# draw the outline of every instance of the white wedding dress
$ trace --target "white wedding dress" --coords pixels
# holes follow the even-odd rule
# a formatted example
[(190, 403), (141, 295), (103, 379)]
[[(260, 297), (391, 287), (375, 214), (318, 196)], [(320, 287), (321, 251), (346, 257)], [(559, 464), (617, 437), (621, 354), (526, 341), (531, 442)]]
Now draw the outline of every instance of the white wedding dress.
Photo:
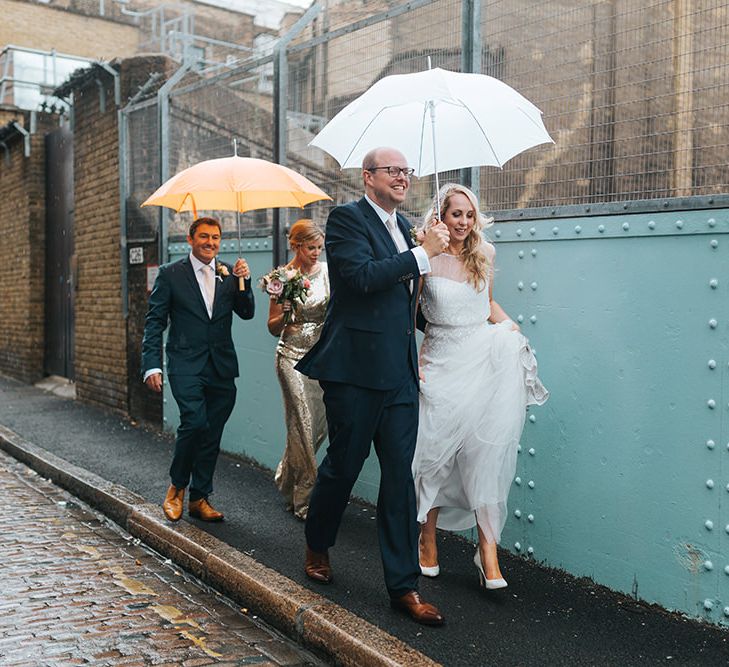
[[(493, 325), (487, 321), (490, 314), (489, 287), (478, 292), (469, 281), (460, 259), (444, 253), (431, 259), (431, 273), (426, 275), (421, 298), (421, 308), (428, 323), (420, 354), (421, 386), (419, 427), (413, 467), (418, 506), (418, 521), (424, 523), (429, 509), (440, 507), (437, 526), (449, 530), (467, 530), (478, 523), (488, 540), (498, 543), (507, 515), (507, 498), (515, 472), (518, 445), (522, 433), (527, 405), (545, 403), (548, 393), (538, 378), (536, 360), (524, 335), (511, 330), (511, 322)], [(494, 246), (486, 243), (483, 248), (490, 265), (489, 282), (493, 280)]]

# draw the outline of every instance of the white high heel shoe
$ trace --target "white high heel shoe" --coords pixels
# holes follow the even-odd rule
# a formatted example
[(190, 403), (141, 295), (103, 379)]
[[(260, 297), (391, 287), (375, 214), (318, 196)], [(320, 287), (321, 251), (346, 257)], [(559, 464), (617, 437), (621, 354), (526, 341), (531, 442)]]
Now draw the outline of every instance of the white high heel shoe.
[(424, 566), (419, 563), (420, 570), (422, 575), (433, 578), (438, 576), (440, 572), (440, 568), (439, 565), (431, 566)]
[(474, 563), (478, 570), (479, 574), (479, 580), (481, 587), (485, 588), (488, 590), (495, 590), (505, 588), (509, 585), (508, 584), (505, 579), (501, 578), (495, 579), (490, 579), (486, 578), (482, 564), (479, 550), (477, 549), (474, 556)]

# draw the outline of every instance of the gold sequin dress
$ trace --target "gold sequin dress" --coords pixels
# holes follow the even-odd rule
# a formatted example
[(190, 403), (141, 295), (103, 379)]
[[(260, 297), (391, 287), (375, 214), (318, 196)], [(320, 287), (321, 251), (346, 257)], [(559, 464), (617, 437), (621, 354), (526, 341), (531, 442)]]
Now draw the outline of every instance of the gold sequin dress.
[(287, 433), (285, 451), (275, 473), (275, 483), (285, 498), (288, 506), (299, 519), (306, 519), (309, 497), (316, 478), (317, 468), (315, 454), (326, 436), (327, 426), (321, 388), (318, 383), (295, 370), (294, 366), (319, 338), (324, 320), (325, 312), (330, 290), (326, 263), (320, 261), (318, 272), (308, 276), (311, 283), (310, 291), (305, 303), (295, 303), (293, 320), (283, 328), (276, 350), (276, 371), (282, 391)]

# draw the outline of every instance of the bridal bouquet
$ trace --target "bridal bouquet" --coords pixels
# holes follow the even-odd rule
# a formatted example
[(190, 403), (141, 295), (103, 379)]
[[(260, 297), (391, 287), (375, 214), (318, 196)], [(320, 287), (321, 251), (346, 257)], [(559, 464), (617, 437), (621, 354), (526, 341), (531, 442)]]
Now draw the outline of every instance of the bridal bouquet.
[[(304, 303), (308, 295), (311, 285), (309, 279), (297, 269), (281, 266), (274, 269), (259, 280), (260, 288), (279, 304), (287, 301)], [(293, 310), (284, 312), (284, 324), (288, 324), (293, 316)]]

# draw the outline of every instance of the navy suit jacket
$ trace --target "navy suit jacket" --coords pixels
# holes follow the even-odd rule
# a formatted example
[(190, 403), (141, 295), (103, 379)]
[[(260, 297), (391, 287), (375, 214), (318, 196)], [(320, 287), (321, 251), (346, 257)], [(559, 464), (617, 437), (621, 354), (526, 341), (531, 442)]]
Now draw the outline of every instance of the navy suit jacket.
[[(325, 244), (331, 292), (320, 339), (295, 367), (298, 371), (314, 379), (344, 383), (374, 389), (385, 390), (397, 388), (411, 373), (417, 383), (417, 356), (414, 328), (414, 319), (417, 289), (409, 290), (411, 280), (416, 288), (420, 272), (413, 252), (399, 253), (387, 229), (372, 207), (363, 199), (333, 209), (327, 221)], [(412, 248), (407, 219), (398, 213), (398, 224), (408, 244)]]
[(238, 288), (238, 278), (232, 274), (232, 266), (225, 264), (230, 275), (215, 280), (215, 292), (213, 314), (209, 317), (189, 256), (180, 260), (161, 266), (149, 302), (142, 345), (142, 366), (143, 372), (153, 368), (162, 368), (162, 338), (169, 321), (170, 327), (167, 343), (168, 375), (198, 375), (210, 358), (219, 376), (228, 378), (238, 377), (239, 369), (231, 332), (233, 311), (242, 319), (251, 319), (254, 314), (254, 298), (250, 286), (250, 279), (246, 280), (246, 291), (240, 292)]

